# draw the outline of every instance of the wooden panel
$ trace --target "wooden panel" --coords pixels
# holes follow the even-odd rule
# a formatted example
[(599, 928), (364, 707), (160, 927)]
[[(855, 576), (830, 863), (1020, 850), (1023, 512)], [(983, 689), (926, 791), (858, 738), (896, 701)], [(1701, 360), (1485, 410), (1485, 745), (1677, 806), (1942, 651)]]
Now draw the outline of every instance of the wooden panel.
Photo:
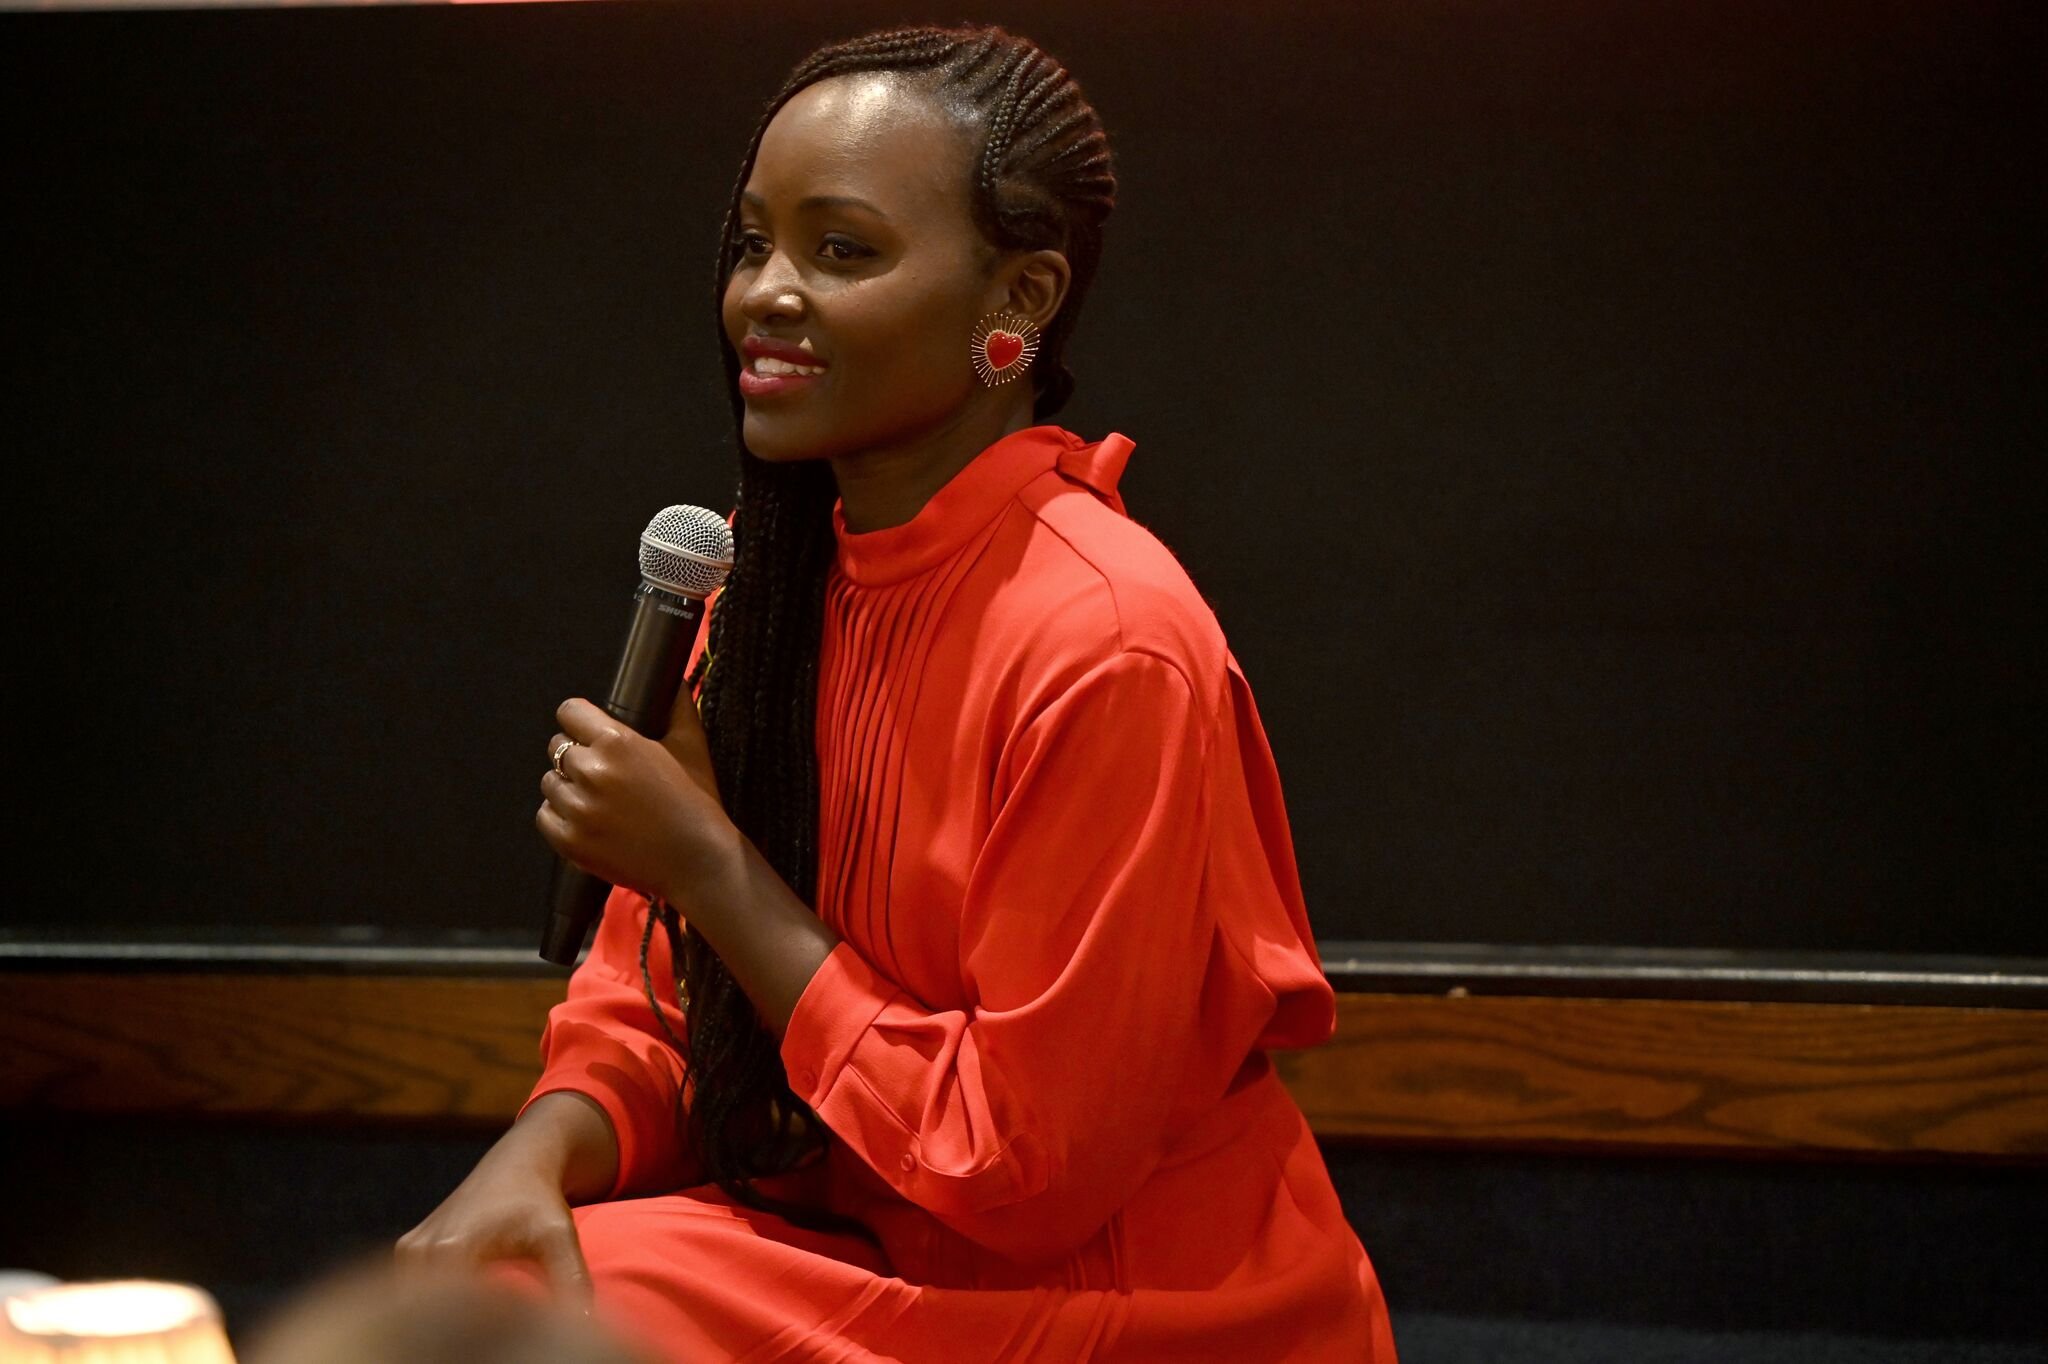
[[(2048, 1014), (2019, 1010), (1676, 1001), (1343, 995), (1338, 1038), (1321, 1049), (1278, 1056), (1282, 1071), (1320, 1135), (1435, 1144), (1683, 1151), (2048, 1158)], [(0, 1016), (0, 1105), (100, 1112), (156, 1112), (334, 1119), (508, 1120), (533, 1083), (544, 1014), (565, 988), (561, 979), (236, 974), (24, 973), (7, 979), (8, 1006)]]
[(1437, 1142), (1783, 1152), (2048, 1156), (2048, 1013), (2016, 1010), (1766, 1003), (1349, 995), (1340, 997), (1339, 1035), (1324, 1048), (1278, 1057), (1284, 1074), (1320, 1134)]
[(504, 1121), (515, 1112), (538, 1074), (538, 1041), (547, 1010), (564, 992), (567, 980), (325, 975), (25, 974), (6, 980), (7, 1008), (0, 1016), (0, 1102), (99, 1112), (174, 1112), (291, 1117), (438, 1118)]

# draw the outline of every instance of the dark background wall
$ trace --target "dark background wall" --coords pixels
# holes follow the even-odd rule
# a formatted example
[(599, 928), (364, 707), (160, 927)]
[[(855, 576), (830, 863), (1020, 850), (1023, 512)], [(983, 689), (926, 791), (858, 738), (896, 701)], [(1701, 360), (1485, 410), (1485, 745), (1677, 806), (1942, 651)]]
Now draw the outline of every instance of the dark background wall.
[[(1135, 437), (1128, 503), (1189, 565), (1253, 680), (1277, 751), (1318, 931), (1335, 938), (2044, 954), (2039, 533), (2019, 481), (2041, 442), (2038, 10), (2022, 4), (1452, 3), (1324, 6), (985, 4), (974, 12), (1038, 38), (1073, 68), (1116, 139), (1122, 198), (1073, 357), (1082, 386), (1062, 425)], [(624, 619), (634, 533), (667, 502), (729, 507), (733, 473), (709, 296), (717, 220), (758, 107), (813, 42), (928, 13), (869, 4), (783, 8), (595, 5), (0, 16), (0, 74), (24, 117), (10, 143), (11, 643), (20, 847), (7, 924), (47, 927), (334, 925), (523, 931), (536, 922), (547, 860), (529, 823), (555, 703), (602, 686)]]

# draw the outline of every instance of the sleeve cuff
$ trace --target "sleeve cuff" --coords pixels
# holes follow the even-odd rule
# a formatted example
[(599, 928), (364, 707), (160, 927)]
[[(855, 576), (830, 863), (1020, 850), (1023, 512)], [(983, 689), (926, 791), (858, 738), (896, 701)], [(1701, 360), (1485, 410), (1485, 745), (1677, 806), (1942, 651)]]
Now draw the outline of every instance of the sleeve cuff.
[(808, 983), (792, 1012), (780, 1049), (792, 1091), (815, 1111), (833, 1088), (863, 1034), (885, 1007), (903, 991), (876, 973), (846, 940), (837, 944)]
[(1029, 1133), (1019, 1131), (992, 1152), (969, 1163), (950, 1159), (933, 1164), (918, 1130), (890, 1106), (888, 1083), (865, 1073), (855, 1059), (867, 1047), (891, 1045), (875, 1040), (877, 1022), (911, 1007), (923, 1016), (923, 1007), (872, 968), (843, 940), (827, 957), (798, 1000), (782, 1042), (781, 1052), (791, 1088), (866, 1164), (907, 1199), (938, 1215), (966, 1215), (1016, 1201), (1044, 1189), (1049, 1172), (1040, 1145)]

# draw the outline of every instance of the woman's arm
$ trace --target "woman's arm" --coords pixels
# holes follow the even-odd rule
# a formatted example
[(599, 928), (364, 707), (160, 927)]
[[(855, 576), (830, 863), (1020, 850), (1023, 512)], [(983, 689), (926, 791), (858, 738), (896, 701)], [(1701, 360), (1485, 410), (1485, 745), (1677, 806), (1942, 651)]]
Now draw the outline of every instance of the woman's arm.
[(589, 954), (570, 977), (565, 998), (551, 1009), (541, 1040), (542, 1072), (515, 1121), (441, 1205), (396, 1246), (400, 1264), (477, 1263), (502, 1259), (533, 1259), (545, 1265), (558, 1285), (573, 1293), (583, 1292), (584, 1271), (569, 1205), (698, 1183), (702, 1174), (678, 1120), (685, 1076), (684, 1063), (667, 1037), (687, 1027), (676, 997), (666, 934), (649, 931), (647, 900), (629, 891), (613, 891)]
[(550, 1010), (540, 1042), (542, 1070), (527, 1100), (528, 1109), (558, 1091), (574, 1094), (601, 1110), (611, 1141), (613, 1181), (587, 1195), (598, 1199), (695, 1183), (701, 1172), (680, 1119), (685, 1095), (686, 1065), (672, 1038), (686, 1038), (688, 1024), (678, 1001), (668, 935), (649, 921), (650, 905), (643, 895), (615, 888), (608, 899), (588, 955), (570, 976), (565, 997)]
[(841, 939), (800, 899), (750, 839), (729, 823), (709, 833), (706, 852), (680, 872), (666, 895), (717, 952), (773, 1034), (782, 1037), (800, 996)]
[(592, 1097), (575, 1091), (550, 1091), (533, 1100), (487, 1154), (486, 1159), (533, 1172), (559, 1191), (566, 1201), (575, 1205), (601, 1199), (617, 1181), (619, 1146), (609, 1117)]

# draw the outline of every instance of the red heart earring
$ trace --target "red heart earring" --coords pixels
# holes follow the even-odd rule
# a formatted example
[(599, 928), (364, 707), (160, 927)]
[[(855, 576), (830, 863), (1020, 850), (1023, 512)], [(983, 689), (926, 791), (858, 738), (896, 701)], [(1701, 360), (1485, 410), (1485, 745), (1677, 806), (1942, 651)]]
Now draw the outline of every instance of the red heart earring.
[(999, 309), (983, 317), (974, 328), (971, 344), (971, 354), (978, 377), (987, 386), (1000, 385), (1028, 371), (1038, 350), (1040, 332), (1038, 326), (1028, 318)]

